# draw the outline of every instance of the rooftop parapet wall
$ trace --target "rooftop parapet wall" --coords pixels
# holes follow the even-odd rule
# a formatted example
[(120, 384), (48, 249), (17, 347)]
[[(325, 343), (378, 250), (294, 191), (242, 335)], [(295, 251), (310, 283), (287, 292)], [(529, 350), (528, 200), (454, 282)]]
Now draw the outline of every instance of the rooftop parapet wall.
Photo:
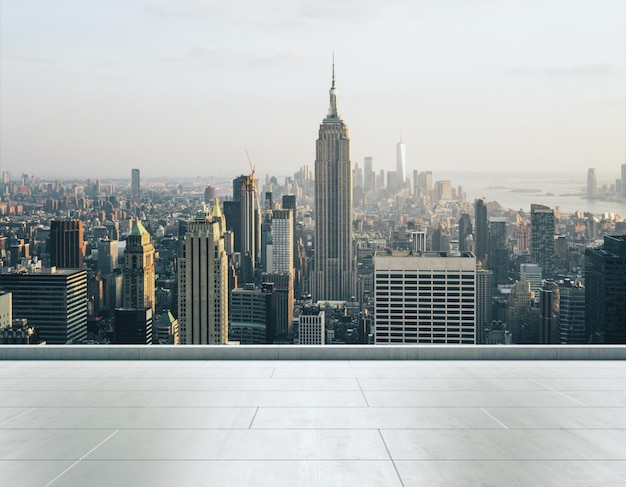
[(532, 345), (528, 346), (452, 345), (428, 345), (318, 346), (267, 345), (253, 346), (200, 346), (188, 345), (184, 346), (84, 345), (0, 345), (0, 360), (177, 360), (373, 360), (575, 360), (626, 360), (626, 345), (612, 345), (594, 346), (582, 345), (554, 346)]

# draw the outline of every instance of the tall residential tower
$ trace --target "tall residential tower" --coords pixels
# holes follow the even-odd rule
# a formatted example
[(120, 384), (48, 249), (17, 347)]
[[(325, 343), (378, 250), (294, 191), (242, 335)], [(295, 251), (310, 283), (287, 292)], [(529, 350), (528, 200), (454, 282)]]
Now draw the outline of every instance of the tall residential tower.
[(353, 210), (352, 187), (352, 170), (350, 158), (350, 142), (347, 125), (339, 116), (337, 110), (337, 94), (333, 65), (333, 74), (330, 92), (330, 106), (328, 114), (321, 124), (316, 145), (315, 178), (315, 266), (311, 276), (311, 290), (314, 300), (349, 300), (355, 293), (356, 280), (355, 261), (353, 253), (353, 237), (352, 218)]

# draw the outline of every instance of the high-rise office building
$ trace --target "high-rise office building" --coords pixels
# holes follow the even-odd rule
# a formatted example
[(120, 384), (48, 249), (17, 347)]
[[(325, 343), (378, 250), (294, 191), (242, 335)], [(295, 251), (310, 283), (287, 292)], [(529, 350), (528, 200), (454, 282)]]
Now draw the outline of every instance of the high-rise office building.
[(276, 305), (275, 335), (284, 335), (291, 332), (292, 324), (294, 316), (294, 284), (293, 271), (277, 273), (266, 273), (262, 273), (262, 283), (272, 283), (276, 291)]
[(579, 283), (574, 283), (570, 281), (566, 281), (560, 284), (559, 307), (559, 322), (560, 344), (583, 344), (588, 343), (588, 337), (586, 336), (585, 313), (585, 288)]
[(587, 198), (592, 199), (597, 197), (597, 185), (596, 168), (589, 168), (587, 175)]
[(99, 240), (97, 244), (98, 256), (98, 269), (103, 277), (113, 273), (113, 270), (119, 267), (118, 262), (118, 240), (111, 240), (107, 238)]
[(268, 248), (266, 271), (269, 273), (284, 273), (291, 272), (293, 268), (293, 216), (291, 208), (284, 210), (275, 210), (271, 212), (271, 253)]
[(532, 332), (524, 328), (524, 318), (528, 308), (535, 301), (535, 296), (530, 287), (530, 283), (526, 281), (516, 281), (508, 297), (506, 312), (506, 323), (512, 335), (514, 343), (544, 343), (535, 339), (536, 329)]
[(475, 199), (475, 221), (474, 225), (475, 239), (474, 237), (476, 253), (475, 254), (477, 260), (484, 262), (488, 251), (488, 229), (487, 208), (485, 199)]
[(542, 268), (537, 264), (522, 263), (520, 266), (520, 281), (526, 281), (530, 283), (530, 289), (534, 292), (536, 297), (539, 296), (539, 292), (542, 288)]
[(626, 344), (626, 235), (605, 236), (603, 248), (585, 249), (585, 315), (586, 329), (592, 343)]
[(434, 194), (434, 200), (438, 202), (441, 201), (447, 201), (452, 200), (452, 185), (450, 180), (435, 181)]
[(622, 196), (626, 197), (626, 164), (622, 164), (621, 167), (621, 182)]
[[(260, 258), (260, 232), (261, 220), (256, 183), (254, 179), (254, 173), (248, 175), (243, 175), (233, 180), (233, 199), (239, 202), (240, 222), (239, 228), (234, 228), (235, 234), (235, 239), (237, 244), (237, 230), (239, 234), (239, 250), (241, 253), (241, 271), (240, 278), (243, 283), (254, 281), (254, 270)], [(228, 214), (226, 218), (228, 223)]]
[(53, 267), (44, 269), (40, 271), (0, 274), (0, 289), (11, 292), (13, 296), (12, 310), (14, 318), (24, 318), (28, 320), (28, 326), (38, 328), (40, 340), (52, 344), (74, 343), (84, 341), (87, 337), (87, 271), (80, 269), (57, 269)]
[(488, 267), (493, 273), (493, 285), (504, 284), (508, 283), (508, 267), (509, 261), (507, 243), (507, 238), (506, 217), (491, 217), (489, 220), (489, 235), (488, 258)]
[(273, 283), (264, 283), (260, 288), (250, 283), (241, 288), (235, 289), (231, 292), (231, 296), (229, 308), (229, 325), (228, 330), (229, 340), (238, 342), (243, 345), (264, 344), (271, 344), (275, 335), (276, 313), (276, 292)]
[(183, 224), (181, 247), (178, 260), (179, 305), (178, 314), (181, 344), (223, 344), (228, 342), (228, 258), (224, 248), (224, 240), (221, 233), (219, 221), (213, 220), (208, 213)]
[(407, 176), (406, 171), (406, 145), (400, 140), (396, 146), (396, 168), (397, 188), (398, 192), (404, 188), (405, 182)]
[(364, 188), (366, 192), (373, 191), (375, 190), (375, 182), (376, 176), (373, 170), (373, 158), (370, 156), (364, 158)]
[(531, 259), (533, 263), (539, 264), (542, 268), (543, 278), (548, 278), (553, 277), (554, 269), (554, 245), (555, 225), (554, 214), (553, 210), (546, 206), (537, 204), (531, 204)]
[(140, 221), (136, 221), (126, 241), (126, 247), (124, 252), (123, 279), (123, 309), (134, 309), (151, 308), (154, 312), (155, 306), (155, 250), (149, 234)]
[(429, 192), (433, 190), (432, 171), (425, 171), (418, 174), (418, 187), (422, 189), (425, 192)]
[(353, 251), (353, 233), (352, 220), (353, 212), (352, 189), (352, 170), (350, 158), (350, 142), (347, 125), (339, 116), (337, 109), (337, 94), (333, 65), (333, 75), (330, 93), (330, 106), (328, 114), (320, 126), (318, 139), (316, 143), (315, 182), (315, 268), (311, 274), (311, 289), (314, 300), (350, 300), (356, 291), (356, 267)]
[(418, 255), (408, 252), (378, 252), (374, 259), (375, 344), (419, 343), (476, 344), (476, 260), (473, 254), (467, 252), (456, 255), (439, 252), (425, 252)]
[(137, 201), (141, 199), (140, 171), (140, 170), (135, 168), (131, 170), (131, 193), (133, 201)]
[(535, 296), (539, 296), (539, 313), (540, 325), (537, 343), (542, 344), (556, 344), (560, 343), (560, 335), (558, 323), (560, 301), (559, 296), (560, 292), (558, 283), (554, 281), (545, 281), (541, 288)]
[(83, 222), (79, 220), (51, 220), (49, 247), (50, 251), (50, 265), (62, 269), (82, 269), (85, 252), (85, 248)]
[(471, 222), (470, 215), (466, 213), (462, 213), (459, 219), (458, 226), (458, 247), (461, 252), (468, 250), (468, 237), (473, 234), (473, 230)]
[(359, 167), (358, 163), (354, 163), (353, 174), (353, 190), (359, 189), (357, 188), (363, 189), (364, 185), (363, 172), (362, 168)]
[(492, 328), (493, 314), (493, 275), (492, 271), (483, 269), (476, 269), (476, 334), (478, 344), (486, 343), (486, 337), (485, 330)]
[(581, 283), (567, 279), (556, 281), (545, 281), (539, 292), (540, 298), (539, 314), (540, 318), (539, 344), (584, 344), (588, 342), (585, 326), (585, 289)]

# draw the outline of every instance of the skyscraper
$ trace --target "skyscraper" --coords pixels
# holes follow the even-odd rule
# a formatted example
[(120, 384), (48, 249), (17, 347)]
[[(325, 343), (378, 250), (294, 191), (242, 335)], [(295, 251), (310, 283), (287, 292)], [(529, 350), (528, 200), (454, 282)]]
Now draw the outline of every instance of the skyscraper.
[(131, 193), (133, 201), (137, 201), (141, 198), (140, 175), (140, 170), (135, 168), (131, 170)]
[(260, 288), (250, 283), (241, 288), (232, 290), (229, 308), (229, 323), (228, 330), (229, 340), (238, 342), (243, 345), (264, 344), (272, 344), (276, 331), (276, 295), (275, 286), (271, 283), (264, 283)]
[(364, 158), (364, 189), (366, 192), (375, 190), (375, 180), (376, 176), (373, 170), (373, 158), (370, 156)]
[(97, 242), (98, 256), (98, 269), (102, 276), (107, 276), (112, 273), (113, 273), (114, 269), (118, 268), (118, 240), (112, 240), (108, 239), (102, 239)]
[(486, 201), (483, 199), (475, 199), (475, 222), (474, 226), (475, 236), (475, 242), (476, 256), (477, 260), (484, 261), (488, 250), (488, 229), (487, 210)]
[(587, 198), (592, 199), (597, 197), (597, 187), (596, 168), (589, 168), (587, 176)]
[(531, 204), (531, 259), (533, 263), (539, 264), (542, 268), (542, 272), (543, 278), (548, 278), (553, 276), (554, 270), (554, 241), (555, 227), (554, 214), (553, 210), (546, 206), (538, 204)]
[(585, 320), (587, 333), (592, 343), (626, 344), (626, 235), (618, 236), (605, 236), (603, 248), (585, 249)]
[(55, 266), (60, 269), (73, 268), (82, 269), (85, 250), (83, 223), (79, 220), (51, 220), (50, 237), (50, 267)]
[(396, 167), (397, 189), (399, 191), (403, 189), (405, 184), (406, 176), (406, 147), (404, 143), (400, 140), (396, 147)]
[(181, 344), (223, 344), (228, 342), (228, 258), (224, 248), (224, 241), (220, 227), (220, 222), (207, 213), (199, 216), (188, 222), (183, 222), (183, 233), (178, 263), (179, 303), (178, 314)]
[(254, 270), (260, 257), (260, 227), (261, 223), (260, 210), (258, 203), (258, 196), (254, 177), (254, 173), (248, 175), (243, 175), (237, 178), (233, 182), (233, 199), (239, 202), (240, 219), (239, 240), (241, 256), (241, 264), (242, 270), (240, 278), (243, 283), (254, 281)]
[(12, 311), (15, 318), (27, 318), (29, 327), (38, 328), (40, 340), (52, 344), (78, 343), (87, 339), (87, 271), (82, 269), (63, 269), (47, 268), (40, 271), (17, 272), (0, 275), (0, 289), (13, 293)]
[(140, 221), (137, 221), (127, 238), (124, 254), (123, 279), (123, 308), (130, 309), (150, 308), (155, 309), (155, 264), (154, 259), (155, 251), (149, 234)]
[(284, 209), (282, 210), (275, 210), (271, 212), (271, 251), (267, 249), (268, 254), (266, 272), (271, 273), (282, 273), (291, 272), (293, 268), (293, 214), (291, 209)]
[(483, 269), (476, 269), (476, 329), (477, 343), (480, 344), (486, 343), (485, 329), (491, 329), (493, 317), (493, 275), (492, 271)]
[(472, 235), (473, 231), (470, 216), (466, 213), (462, 213), (459, 219), (458, 226), (458, 232), (459, 236), (458, 241), (458, 245), (459, 251), (464, 251), (468, 250), (467, 245), (467, 239), (469, 235)]
[(350, 158), (350, 142), (347, 125), (339, 116), (337, 110), (337, 94), (333, 65), (333, 74), (330, 92), (330, 106), (328, 114), (320, 126), (318, 139), (316, 143), (315, 182), (315, 266), (311, 276), (311, 289), (314, 300), (349, 300), (356, 293), (356, 267), (353, 252), (353, 235), (352, 218), (353, 212), (352, 189), (352, 170)]
[(507, 242), (506, 221), (506, 217), (491, 217), (489, 220), (489, 236), (488, 259), (488, 268), (493, 271), (493, 285), (504, 284), (508, 283), (508, 265), (509, 261), (508, 256)]

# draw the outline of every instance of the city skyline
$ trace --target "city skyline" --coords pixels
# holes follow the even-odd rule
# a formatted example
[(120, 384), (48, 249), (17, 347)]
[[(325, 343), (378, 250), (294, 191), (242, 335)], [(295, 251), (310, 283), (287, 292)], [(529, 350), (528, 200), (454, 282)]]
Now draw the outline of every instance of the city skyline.
[[(122, 177), (130, 167), (141, 167), (147, 177), (229, 175), (247, 171), (245, 149), (249, 150), (259, 173), (290, 174), (316, 158), (309, 140), (315, 132), (332, 51), (337, 52), (337, 75), (342, 87), (342, 111), (351, 122), (353, 163), (371, 155), (375, 169), (393, 170), (399, 133), (408, 147), (407, 170), (435, 168), (449, 171), (473, 169), (574, 171), (583, 174), (590, 167), (597, 168), (599, 179), (607, 179), (625, 159), (624, 41), (625, 29), (624, 2), (608, 1), (589, 9), (586, 2), (549, 1), (539, 4), (515, 1), (501, 2), (479, 0), (454, 4), (453, 14), (447, 6), (400, 2), (277, 2), (262, 7), (246, 2), (230, 5), (191, 1), (163, 2), (151, 6), (113, 2), (97, 5), (1, 0), (0, 169), (44, 176), (68, 177), (78, 171), (98, 177)], [(275, 150), (279, 133), (281, 150)]]

